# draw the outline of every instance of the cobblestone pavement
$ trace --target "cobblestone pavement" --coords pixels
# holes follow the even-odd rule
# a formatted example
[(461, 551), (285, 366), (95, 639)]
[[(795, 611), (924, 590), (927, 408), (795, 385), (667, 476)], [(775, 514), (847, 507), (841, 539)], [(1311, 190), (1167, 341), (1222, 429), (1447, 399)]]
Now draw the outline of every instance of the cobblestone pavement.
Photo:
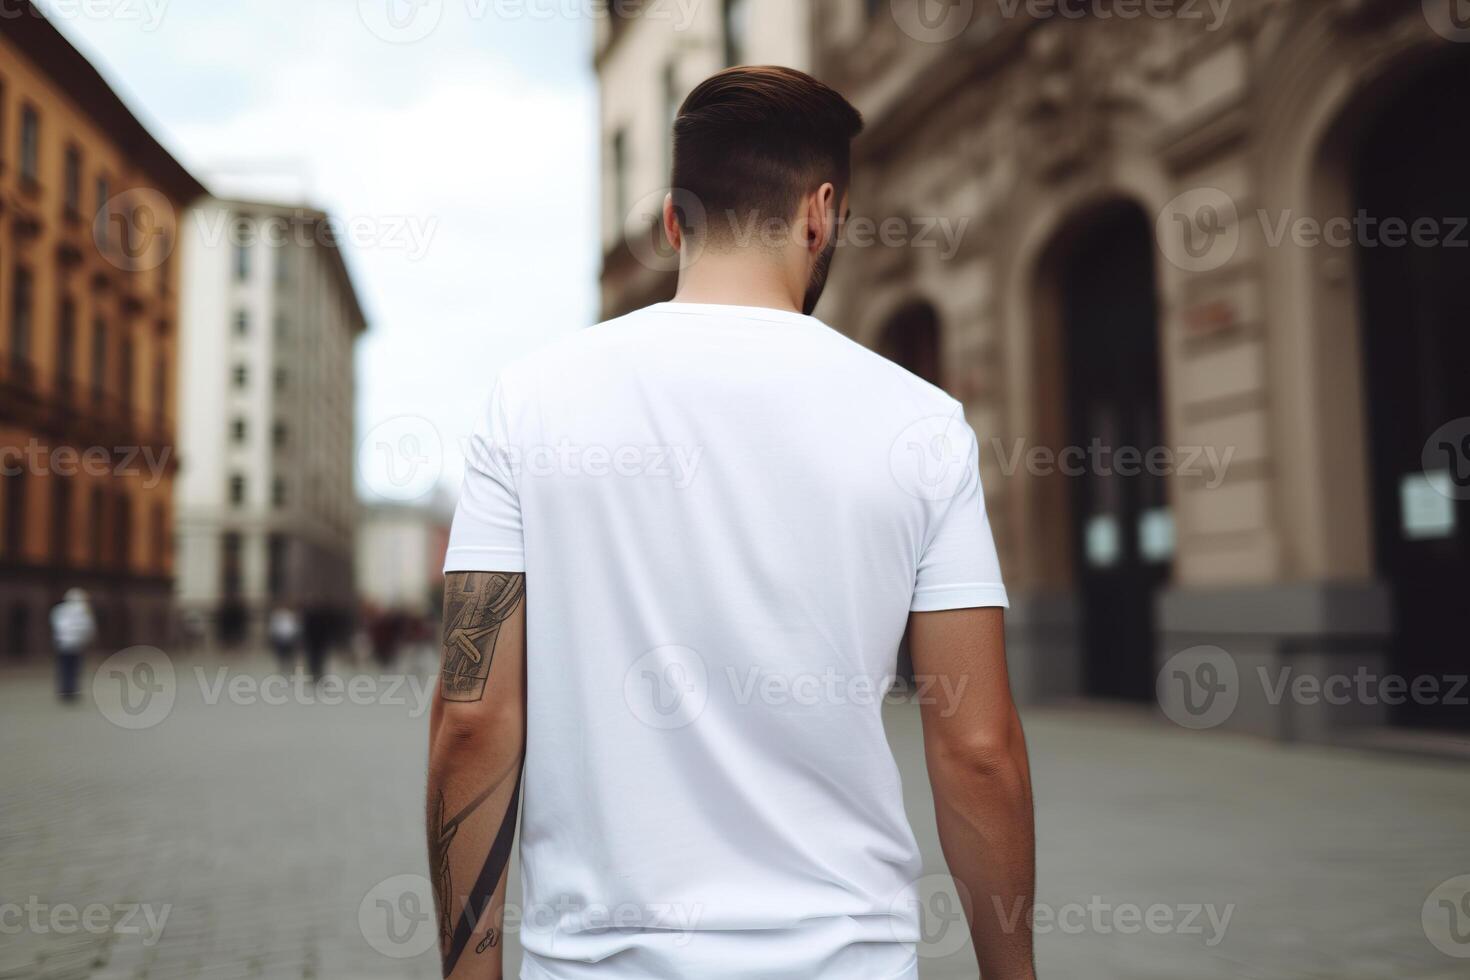
[[(0, 978), (318, 978), (435, 977), (422, 839), (421, 793), (426, 746), (423, 686), (368, 677), (332, 703), (306, 703), (254, 685), (270, 671), (266, 660), (238, 662), (178, 662), (177, 702), (160, 722), (137, 731), (119, 727), (89, 698), (70, 708), (55, 703), (39, 670), (0, 672)], [(1049, 709), (1026, 717), (1036, 773), (1041, 873), (1039, 956), (1042, 977), (1095, 980), (1445, 978), (1470, 976), (1470, 959), (1453, 959), (1427, 939), (1422, 914), (1456, 915), (1429, 899), (1437, 884), (1470, 871), (1470, 773), (1463, 767), (1411, 758), (1296, 748), (1215, 733), (1192, 733), (1114, 711)], [(912, 707), (896, 706), (889, 717), (916, 827), (934, 872), (941, 871)], [(928, 898), (925, 980), (976, 976), (963, 931), (943, 893)], [(1470, 934), (1442, 931), (1440, 945), (1470, 956)], [(124, 713), (105, 695), (106, 712), (128, 726), (158, 719)]]

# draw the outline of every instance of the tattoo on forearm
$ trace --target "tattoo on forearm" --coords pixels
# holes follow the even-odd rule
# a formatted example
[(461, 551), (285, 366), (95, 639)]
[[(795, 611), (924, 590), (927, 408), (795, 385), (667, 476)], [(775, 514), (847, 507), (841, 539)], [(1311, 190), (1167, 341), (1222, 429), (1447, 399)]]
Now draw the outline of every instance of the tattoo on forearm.
[[(455, 816), (448, 819), (444, 795), (440, 792), (432, 813), (430, 832), (431, 868), (438, 907), (440, 944), (443, 960), (443, 976), (450, 976), (473, 936), (477, 925), (485, 915), (508, 865), (519, 806), (521, 771), (518, 766), (515, 782), (505, 814), (481, 871), (467, 894), (457, 895), (453, 886), (449, 849), (460, 827), (503, 783), (486, 790)], [(494, 925), (488, 925), (486, 934), (474, 949), (477, 955), (499, 944), (499, 933)]]
[(482, 700), (501, 624), (520, 606), (525, 590), (525, 576), (521, 574), (475, 572), (449, 579), (440, 690), (442, 698), (449, 701), (473, 702)]

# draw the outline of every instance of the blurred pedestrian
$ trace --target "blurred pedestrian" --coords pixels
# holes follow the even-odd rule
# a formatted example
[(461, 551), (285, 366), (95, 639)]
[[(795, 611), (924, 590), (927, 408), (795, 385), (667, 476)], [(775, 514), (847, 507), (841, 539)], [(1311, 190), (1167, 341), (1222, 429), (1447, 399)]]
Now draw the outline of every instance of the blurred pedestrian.
[(96, 640), (96, 625), (88, 594), (81, 588), (72, 588), (66, 592), (62, 602), (51, 610), (50, 619), (57, 664), (57, 694), (62, 701), (74, 701), (79, 691), (79, 677), (83, 658), (87, 649)]
[(333, 637), (334, 625), (332, 612), (328, 609), (320, 606), (310, 606), (305, 612), (304, 617), (303, 640), (305, 648), (308, 674), (314, 682), (319, 681), (324, 673), (328, 649)]
[(268, 621), (268, 632), (269, 640), (279, 663), (281, 672), (288, 675), (294, 671), (294, 658), (301, 634), (301, 622), (295, 611), (288, 607), (281, 606), (273, 610)]

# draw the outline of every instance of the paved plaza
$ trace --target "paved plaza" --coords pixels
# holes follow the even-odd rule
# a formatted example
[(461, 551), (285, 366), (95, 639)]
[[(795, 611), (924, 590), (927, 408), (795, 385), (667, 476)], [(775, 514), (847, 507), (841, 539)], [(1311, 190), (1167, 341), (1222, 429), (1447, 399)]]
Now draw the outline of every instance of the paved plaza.
[[(0, 672), (0, 978), (436, 978), (421, 827), (427, 691), (419, 677), (362, 676), (344, 692), (264, 685), (269, 660), (234, 661), (176, 661), (172, 706), (126, 704), (109, 693), (110, 677), (76, 706), (58, 706), (38, 668)], [(1034, 763), (1040, 843), (1039, 974), (1049, 980), (1224, 980), (1462, 978), (1470, 976), (1470, 950), (1470, 908), (1447, 880), (1470, 873), (1470, 770), (1416, 757), (1292, 747), (1224, 734), (1186, 732), (1141, 714), (1099, 709), (1046, 709), (1026, 714)], [(942, 880), (927, 879), (925, 980), (974, 977), (973, 961)], [(933, 872), (941, 869), (913, 709), (890, 707), (890, 728), (907, 783), (910, 811)], [(132, 682), (158, 685), (156, 673), (132, 674)]]

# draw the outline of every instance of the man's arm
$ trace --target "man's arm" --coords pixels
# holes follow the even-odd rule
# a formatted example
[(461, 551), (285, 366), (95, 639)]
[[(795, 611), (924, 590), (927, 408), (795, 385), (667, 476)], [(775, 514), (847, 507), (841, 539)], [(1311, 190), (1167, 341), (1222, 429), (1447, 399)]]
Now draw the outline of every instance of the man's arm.
[(443, 652), (438, 695), (431, 708), (427, 830), (444, 977), (496, 980), (502, 977), (502, 928), (508, 866), (517, 818), (525, 738), (525, 575), (487, 572), (454, 572), (446, 575)]
[(984, 980), (1031, 980), (1034, 976), (1031, 917), (1034, 894), (1034, 823), (1029, 766), (1022, 728), (1010, 692), (1005, 656), (1002, 610), (995, 607), (912, 613), (909, 642), (916, 676), (938, 680), (929, 690), (955, 693), (928, 698), (921, 708), (927, 764), (933, 788), (942, 850), (958, 884)]

